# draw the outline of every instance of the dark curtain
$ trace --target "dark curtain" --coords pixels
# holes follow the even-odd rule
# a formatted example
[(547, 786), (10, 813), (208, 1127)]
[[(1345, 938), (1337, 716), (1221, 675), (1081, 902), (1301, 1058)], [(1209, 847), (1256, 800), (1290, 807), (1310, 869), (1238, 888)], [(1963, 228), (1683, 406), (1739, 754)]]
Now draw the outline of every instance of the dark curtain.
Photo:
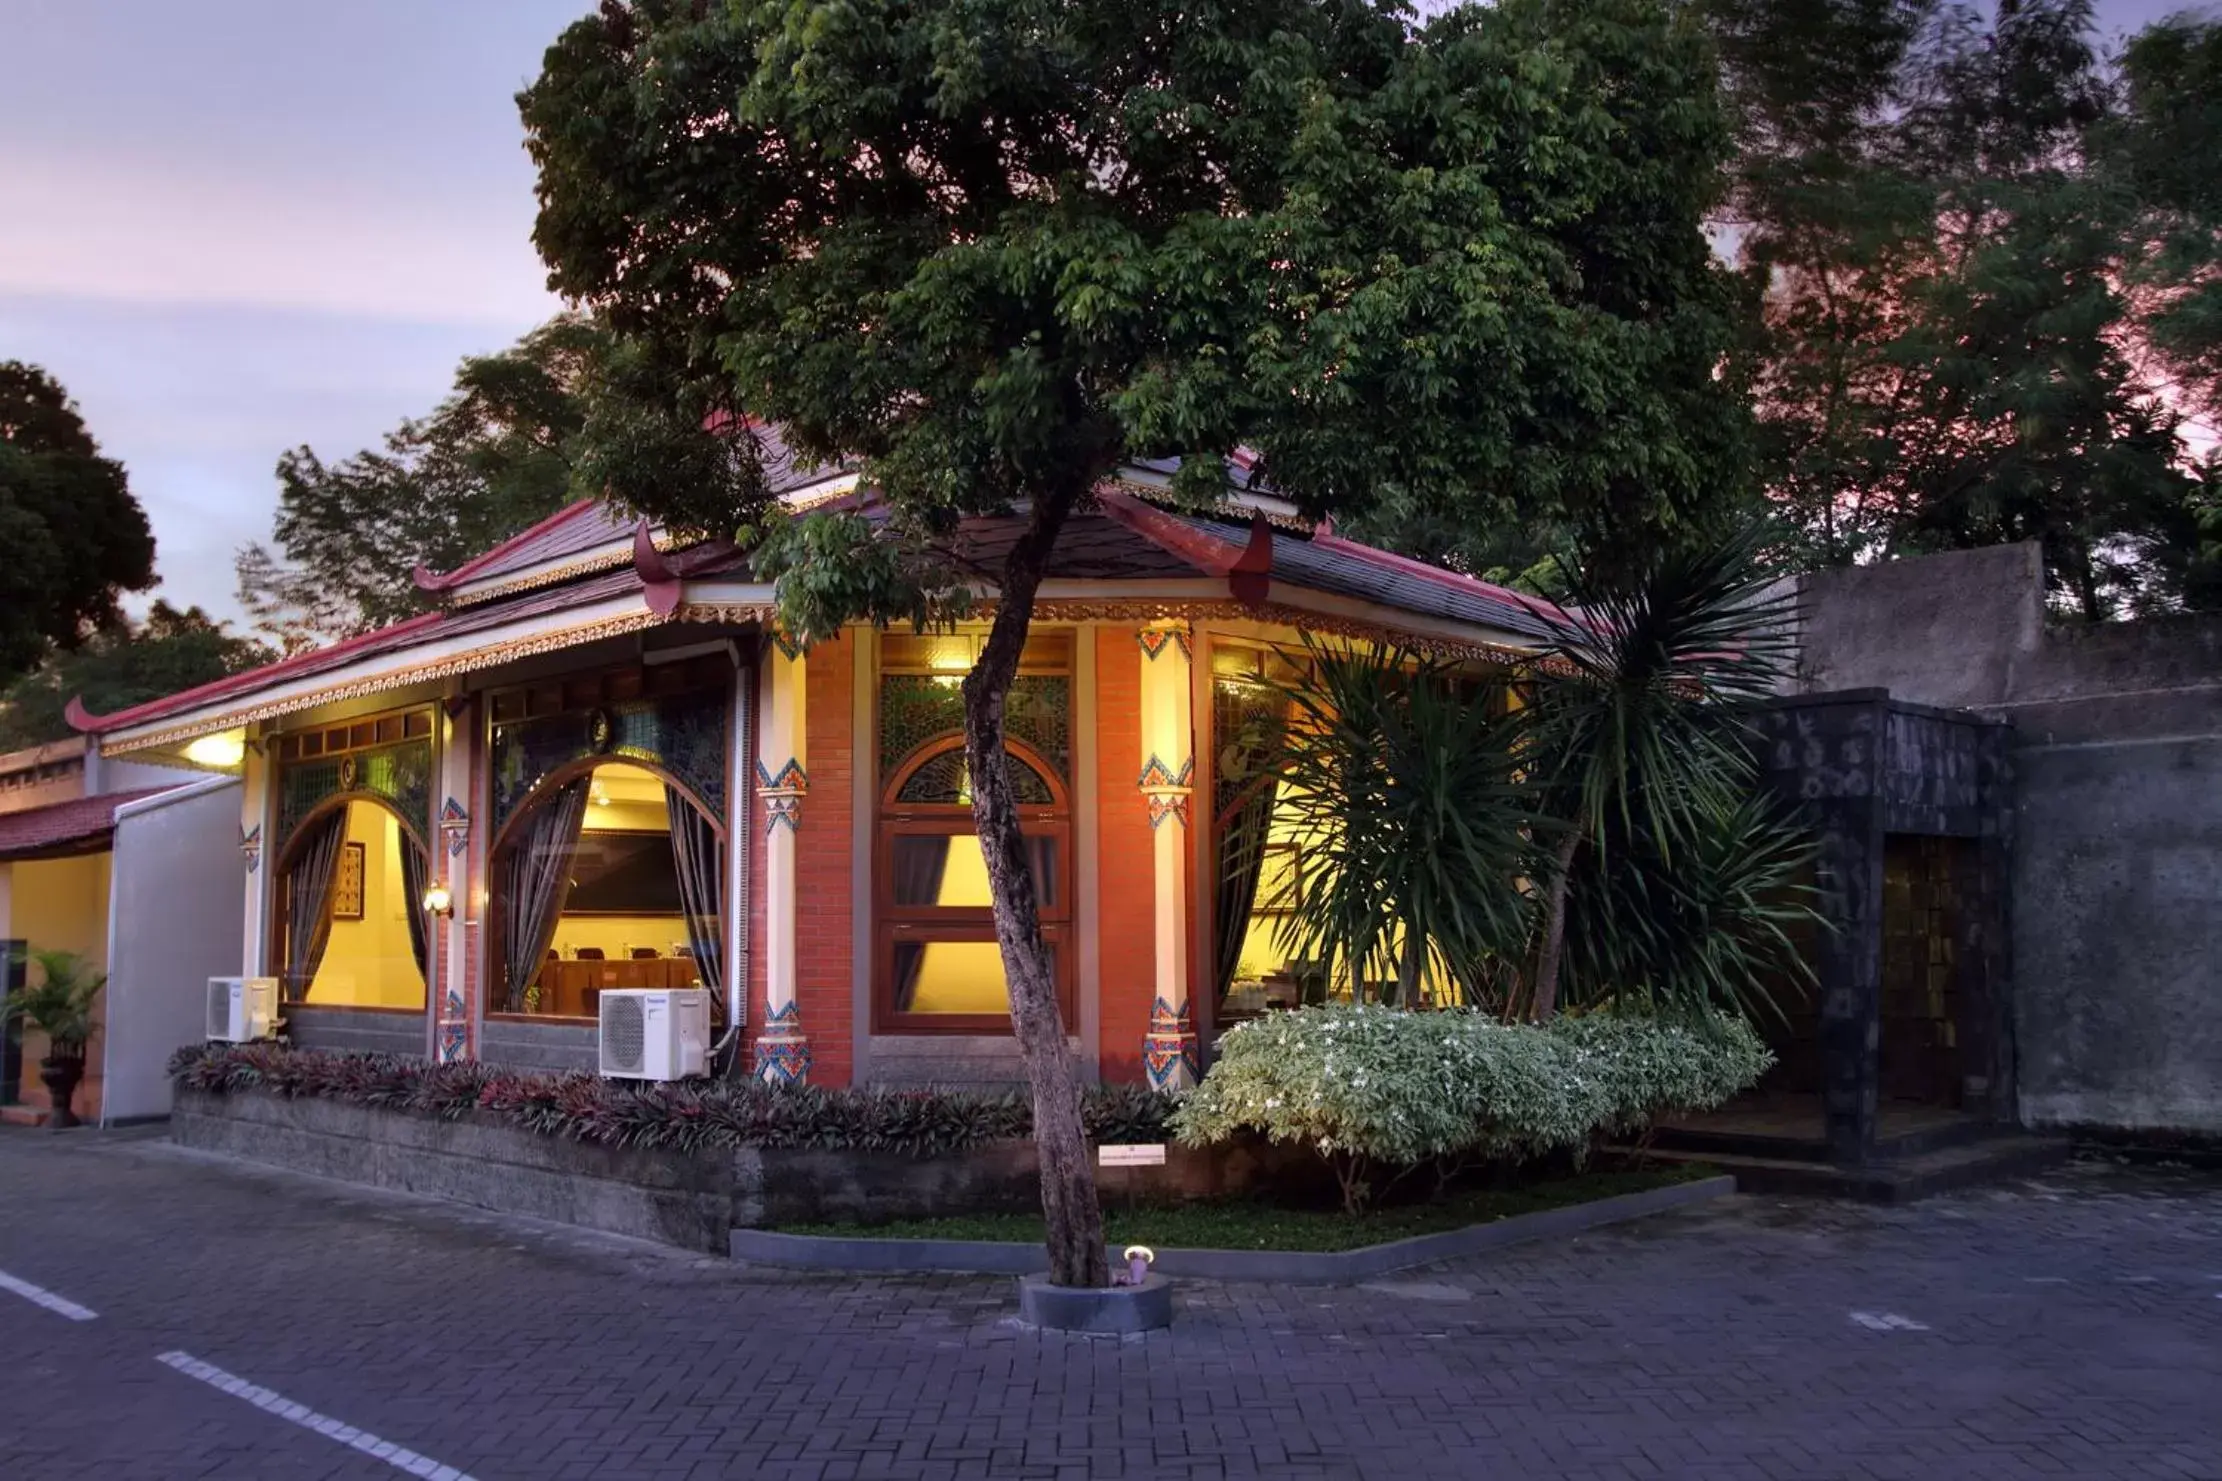
[[(938, 903), (952, 841), (947, 835), (901, 835), (892, 855), (894, 899), (914, 906)], [(922, 943), (901, 943), (896, 947), (894, 965), (894, 997), (897, 1011), (910, 1010), (927, 951)]]
[(677, 885), (685, 916), (687, 937), (701, 984), (711, 992), (714, 1011), (722, 1017), (726, 1008), (724, 998), (723, 923), (726, 909), (724, 878), (719, 840), (711, 821), (675, 788), (665, 786), (669, 830)]
[(412, 954), (421, 979), (428, 981), (429, 935), (423, 900), (428, 882), (428, 862), (426, 850), (405, 831), (397, 828), (405, 895), (405, 914), (408, 922)]
[(284, 988), (288, 1001), (301, 1002), (306, 997), (328, 945), (332, 923), (331, 914), (338, 862), (344, 847), (349, 807), (343, 804), (305, 827), (295, 860), (285, 880), (287, 935)]
[(1224, 998), (1238, 969), (1266, 856), (1266, 844), (1278, 784), (1270, 775), (1236, 805), (1220, 830), (1219, 866), (1214, 901), (1215, 984), (1218, 996)]
[(558, 789), (525, 820), (501, 870), (504, 912), (505, 1012), (523, 1012), (526, 990), (540, 971), (559, 924), (571, 881), (571, 872), (589, 797), (590, 779), (582, 777)]

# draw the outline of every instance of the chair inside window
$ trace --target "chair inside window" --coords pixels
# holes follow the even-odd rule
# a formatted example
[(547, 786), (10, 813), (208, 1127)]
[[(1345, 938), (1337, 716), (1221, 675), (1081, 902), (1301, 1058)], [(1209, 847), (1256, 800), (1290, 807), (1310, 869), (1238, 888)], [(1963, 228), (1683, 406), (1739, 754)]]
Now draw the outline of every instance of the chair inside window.
[(602, 948), (596, 947), (580, 947), (576, 953), (576, 959), (586, 961), (605, 961), (605, 954)]
[(653, 960), (659, 958), (659, 953), (654, 947), (633, 947), (630, 954), (633, 960)]

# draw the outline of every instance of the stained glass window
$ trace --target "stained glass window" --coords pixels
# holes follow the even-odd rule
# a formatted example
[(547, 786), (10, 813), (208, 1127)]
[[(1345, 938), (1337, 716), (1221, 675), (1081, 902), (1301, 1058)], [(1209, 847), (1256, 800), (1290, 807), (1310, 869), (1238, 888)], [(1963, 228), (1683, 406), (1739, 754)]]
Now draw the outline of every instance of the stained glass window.
[(389, 803), (420, 838), (428, 837), (431, 824), (432, 750), (429, 737), (378, 746), (313, 760), (280, 763), (278, 779), (279, 800), (277, 833), (280, 840), (290, 840), (295, 830), (320, 804), (335, 796), (364, 793)]
[[(945, 675), (887, 674), (881, 678), (879, 744), (882, 781), (889, 779), (924, 746), (963, 734), (963, 704), (960, 686)], [(1005, 704), (1006, 735), (1027, 743), (1043, 756), (1060, 780), (1071, 779), (1071, 681), (1068, 675), (1021, 675), (1014, 679)]]
[[(930, 758), (905, 780), (895, 799), (899, 803), (959, 805), (970, 804), (971, 795), (964, 751), (954, 747)], [(1053, 806), (1054, 796), (1050, 783), (1027, 760), (1007, 754), (1009, 777), (1018, 802), (1022, 805)]]
[(569, 711), (496, 724), (492, 736), (494, 830), (498, 833), (543, 781), (570, 763), (596, 757), (644, 761), (664, 770), (692, 792), (718, 821), (725, 816), (728, 701), (722, 690), (702, 690), (684, 694)]

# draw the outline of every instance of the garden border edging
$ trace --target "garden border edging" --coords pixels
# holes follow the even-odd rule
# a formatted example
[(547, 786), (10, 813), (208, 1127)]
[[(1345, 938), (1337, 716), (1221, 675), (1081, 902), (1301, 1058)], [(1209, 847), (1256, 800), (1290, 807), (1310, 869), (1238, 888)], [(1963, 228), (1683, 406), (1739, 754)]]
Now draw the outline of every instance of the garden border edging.
[[(1314, 1284), (1352, 1284), (1403, 1269), (1623, 1222), (1734, 1193), (1735, 1178), (1718, 1176), (1340, 1252), (1159, 1248), (1152, 1271), (1156, 1275)], [(1047, 1270), (1046, 1251), (1039, 1245), (1012, 1242), (819, 1236), (735, 1227), (729, 1249), (734, 1260), (789, 1268), (877, 1273), (1037, 1274)], [(1112, 1247), (1108, 1257), (1117, 1265), (1121, 1252)]]

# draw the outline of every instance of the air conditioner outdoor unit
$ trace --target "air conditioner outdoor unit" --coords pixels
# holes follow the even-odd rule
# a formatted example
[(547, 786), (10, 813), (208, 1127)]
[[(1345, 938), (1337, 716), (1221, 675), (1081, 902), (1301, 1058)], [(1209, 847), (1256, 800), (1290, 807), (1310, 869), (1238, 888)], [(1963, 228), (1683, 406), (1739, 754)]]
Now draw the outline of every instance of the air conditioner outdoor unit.
[(270, 1037), (277, 1017), (278, 981), (270, 977), (246, 978), (218, 978), (208, 979), (207, 1040), (246, 1043)]
[(707, 1075), (710, 1037), (710, 998), (703, 989), (661, 989), (657, 990), (603, 990), (599, 997), (599, 1066), (602, 1076), (667, 1081)]

